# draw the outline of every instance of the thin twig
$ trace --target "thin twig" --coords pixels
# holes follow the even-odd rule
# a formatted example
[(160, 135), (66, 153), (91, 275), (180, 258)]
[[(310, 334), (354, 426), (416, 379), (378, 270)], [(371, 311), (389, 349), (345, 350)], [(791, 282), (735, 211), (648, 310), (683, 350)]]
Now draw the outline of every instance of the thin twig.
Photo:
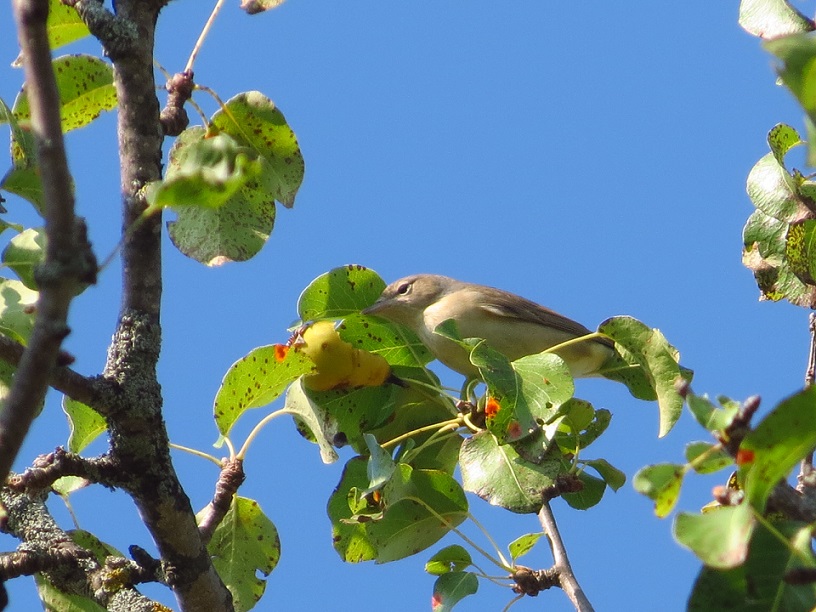
[[(92, 408), (103, 416), (107, 414), (108, 406), (107, 396), (118, 394), (120, 391), (117, 385), (100, 377), (87, 377), (65, 366), (59, 365), (62, 360), (68, 360), (67, 353), (61, 352), (57, 358), (57, 367), (53, 369), (49, 383), (51, 387), (63, 393), (67, 396)], [(18, 366), (22, 358), (25, 349), (23, 345), (8, 337), (0, 335), (0, 359), (12, 366)]]
[(214, 497), (202, 513), (199, 522), (199, 527), (202, 539), (205, 543), (209, 542), (216, 528), (222, 521), (230, 507), (234, 497), (238, 489), (245, 479), (243, 468), (243, 461), (239, 459), (224, 460), (219, 479), (216, 484)]
[(546, 498), (538, 515), (541, 525), (549, 538), (554, 560), (554, 567), (557, 571), (561, 587), (579, 612), (590, 612), (594, 610), (575, 577), (568, 558), (567, 553), (548, 500)]
[(808, 362), (805, 379), (805, 383), (806, 387), (811, 386), (816, 379), (816, 313), (810, 313), (809, 318), (810, 344)]
[(184, 72), (192, 72), (194, 63), (201, 48), (214, 22), (224, 3), (224, 0), (217, 0), (212, 12), (200, 34), (186, 65)]
[[(808, 320), (810, 335), (810, 343), (807, 368), (805, 378), (805, 388), (813, 385), (816, 380), (816, 313), (811, 313)], [(813, 489), (814, 483), (813, 450), (801, 462), (798, 479), (801, 491), (807, 488)]]

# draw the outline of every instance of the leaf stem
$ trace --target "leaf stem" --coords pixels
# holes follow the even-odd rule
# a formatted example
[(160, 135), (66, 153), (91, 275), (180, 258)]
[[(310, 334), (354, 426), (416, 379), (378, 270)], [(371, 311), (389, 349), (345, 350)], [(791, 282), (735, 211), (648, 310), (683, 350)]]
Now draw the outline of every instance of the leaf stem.
[(188, 453), (201, 458), (206, 459), (216, 464), (220, 469), (221, 465), (221, 461), (214, 456), (204, 452), (188, 447), (170, 442), (169, 445), (171, 448)]
[[(497, 559), (491, 555), (462, 532), (456, 527), (452, 525), (448, 519), (441, 515), (432, 508), (423, 500), (418, 497), (407, 496), (402, 499), (408, 499), (420, 505), (452, 531), (461, 538), (475, 550), (481, 554), (487, 559), (499, 567), (512, 573), (513, 567), (507, 563), (500, 551), (496, 548), (498, 554), (502, 561)], [(468, 518), (478, 525), (472, 514), (468, 512)], [(495, 549), (495, 544), (490, 540), (494, 547)]]
[(273, 420), (285, 414), (296, 415), (296, 413), (289, 409), (283, 408), (271, 413), (262, 419), (251, 431), (235, 458), (243, 461), (244, 459), (249, 447), (254, 440), (256, 436), (260, 433), (261, 429)]
[(512, 567), (511, 563), (507, 561), (500, 549), (487, 530), (473, 515), (469, 513), (469, 518), (483, 534), (485, 537), (493, 547), (503, 564), (507, 567)]
[(392, 447), (407, 439), (419, 434), (429, 431), (457, 428), (462, 425), (462, 417), (457, 417), (457, 418), (428, 425), (412, 430), (381, 444), (382, 448), (387, 448)]

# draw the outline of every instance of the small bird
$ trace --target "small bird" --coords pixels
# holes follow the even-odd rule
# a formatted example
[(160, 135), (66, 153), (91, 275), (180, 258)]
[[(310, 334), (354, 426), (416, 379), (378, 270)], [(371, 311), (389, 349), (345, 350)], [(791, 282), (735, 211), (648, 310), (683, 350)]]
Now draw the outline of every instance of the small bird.
[[(373, 315), (404, 325), (415, 333), (439, 361), (454, 370), (468, 377), (478, 376), (478, 369), (470, 363), (468, 351), (449, 339), (434, 333), (436, 326), (449, 319), (455, 320), (461, 337), (483, 338), (492, 347), (513, 361), (524, 356), (539, 353), (556, 345), (593, 333), (584, 326), (536, 303), (508, 292), (494, 288), (460, 281), (440, 275), (420, 274), (402, 278), (387, 286), (374, 304), (361, 312), (367, 315)], [(574, 377), (594, 376), (613, 352), (613, 343), (606, 338), (595, 337), (585, 341), (573, 343), (555, 351), (567, 364)]]

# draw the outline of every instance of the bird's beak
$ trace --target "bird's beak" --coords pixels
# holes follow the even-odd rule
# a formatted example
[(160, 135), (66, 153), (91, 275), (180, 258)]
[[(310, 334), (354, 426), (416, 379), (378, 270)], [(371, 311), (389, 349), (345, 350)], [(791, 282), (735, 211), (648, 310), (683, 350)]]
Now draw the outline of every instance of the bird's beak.
[(361, 314), (368, 315), (376, 315), (385, 303), (386, 302), (382, 300), (378, 300), (373, 304), (365, 309), (361, 310)]

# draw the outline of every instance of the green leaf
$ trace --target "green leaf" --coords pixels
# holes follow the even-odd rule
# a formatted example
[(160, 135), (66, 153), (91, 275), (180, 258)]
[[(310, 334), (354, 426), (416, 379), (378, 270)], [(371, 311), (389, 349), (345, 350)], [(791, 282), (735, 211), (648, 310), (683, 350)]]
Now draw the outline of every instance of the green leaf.
[(769, 132), (767, 138), (768, 145), (779, 166), (784, 168), (785, 164), (784, 159), (788, 152), (795, 147), (804, 144), (796, 129), (787, 124), (779, 123), (772, 128)]
[[(666, 339), (659, 330), (650, 328), (632, 317), (614, 317), (603, 322), (599, 327), (599, 331), (616, 342), (616, 350), (626, 362), (642, 371), (658, 402), (660, 418), (659, 437), (666, 435), (672, 428), (682, 413), (683, 401), (675, 386), (684, 379), (690, 380), (691, 372), (680, 367), (678, 352)], [(602, 370), (601, 374), (608, 378), (629, 384), (618, 369), (611, 371)]]
[(340, 318), (360, 311), (375, 302), (382, 292), (386, 285), (377, 273), (360, 265), (351, 264), (336, 268), (314, 279), (303, 291), (298, 299), (297, 310), (302, 321)]
[(177, 141), (171, 152), (171, 181), (152, 186), (147, 193), (156, 206), (186, 204), (178, 210), (178, 220), (168, 223), (171, 240), (182, 253), (210, 266), (219, 265), (231, 261), (244, 261), (254, 256), (267, 241), (273, 228), (276, 214), (275, 200), (291, 208), (303, 178), (304, 162), (295, 136), (280, 112), (269, 99), (258, 92), (248, 92), (237, 95), (226, 103), (211, 119), (210, 132), (220, 134), (215, 144), (203, 143), (207, 136), (202, 128), (187, 129)]
[(546, 535), (542, 532), (535, 533), (530, 533), (521, 536), (509, 544), (508, 549), (514, 562), (519, 558), (526, 554), (531, 550), (542, 536)]
[(376, 439), (373, 435), (365, 433), (363, 436), (369, 451), (369, 458), (367, 468), (367, 473), (369, 480), (369, 489), (376, 489), (385, 484), (391, 477), (396, 469), (396, 465), (390, 454), (378, 444)]
[(211, 120), (212, 127), (231, 136), (241, 145), (255, 150), (266, 162), (263, 173), (270, 178), (265, 183), (274, 184), (271, 195), (285, 206), (290, 208), (294, 205), (295, 197), (304, 177), (304, 161), (295, 135), (282, 114), (270, 99), (255, 90), (236, 95), (226, 103), (224, 107), (214, 114)]
[(355, 313), (346, 316), (339, 325), (338, 332), (341, 338), (354, 346), (382, 356), (391, 366), (425, 366), (432, 358), (430, 352), (413, 332), (403, 326)]
[[(113, 84), (113, 72), (111, 66), (101, 59), (88, 55), (67, 55), (55, 59), (52, 63), (59, 91), (62, 128), (63, 133), (88, 125), (103, 112), (115, 108), (117, 103), (115, 88)], [(26, 92), (24, 88), (15, 101), (13, 112), (22, 127), (27, 127), (30, 122), (30, 108)]]
[[(294, 415), (299, 427), (305, 427), (311, 435), (311, 439), (318, 445), (322, 461), (327, 464), (335, 462), (338, 457), (333, 445), (337, 432), (337, 426), (335, 421), (331, 419), (327, 411), (314, 402), (305, 391), (301, 379), (290, 386), (286, 395), (284, 409)], [(367, 488), (367, 484), (362, 486), (363, 489)]]
[[(794, 584), (785, 579), (789, 571), (802, 567), (814, 568), (814, 558), (810, 548), (810, 533), (808, 528), (797, 530), (797, 524), (778, 523), (773, 526), (776, 533), (772, 533), (761, 524), (755, 526), (748, 551), (746, 563), (726, 570), (703, 567), (696, 581), (688, 603), (688, 609), (697, 612), (707, 612), (713, 610), (736, 610), (754, 612), (764, 612), (768, 610), (812, 610), (816, 605), (816, 584)], [(800, 535), (806, 546), (802, 548), (796, 545)], [(793, 546), (785, 540), (792, 535)], [(781, 532), (783, 541), (778, 536)]]
[(709, 567), (724, 569), (736, 567), (744, 562), (748, 552), (748, 547), (754, 527), (755, 520), (749, 506), (744, 503), (737, 506), (722, 507), (702, 514), (678, 513), (674, 525), (674, 537), (682, 545), (690, 549)]
[(432, 545), (467, 518), (468, 505), (462, 489), (449, 474), (434, 470), (415, 470), (405, 464), (400, 464), (390, 480), (382, 489), (382, 506), (384, 510), (380, 518), (373, 520), (368, 513), (358, 519), (348, 505), (349, 492), (354, 488), (365, 489), (367, 485), (366, 461), (358, 457), (348, 462), (340, 482), (329, 500), (329, 513), (333, 526), (333, 541), (335, 548), (346, 562), (357, 562), (374, 559), (379, 563), (394, 561), (417, 553)]
[(625, 473), (611, 465), (606, 459), (596, 459), (594, 460), (582, 460), (582, 463), (594, 469), (602, 478), (607, 485), (615, 491), (619, 490), (625, 483), (626, 479)]
[(286, 350), (285, 357), (281, 359), (281, 345), (269, 345), (256, 348), (233, 364), (228, 370), (216, 395), (214, 403), (214, 416), (219, 432), (223, 435), (228, 435), (233, 425), (246, 410), (267, 405), (279, 397), (288, 385), (304, 374), (311, 372), (314, 366), (310, 359), (298, 351)]
[(14, 193), (32, 203), (39, 214), (43, 216), (44, 206), (44, 199), (42, 183), (37, 162), (34, 138), (28, 129), (22, 128), (11, 110), (4, 101), (0, 98), (0, 124), (7, 123), (11, 126), (11, 134), (12, 168), (5, 174), (0, 182), (0, 188), (10, 193)]
[(20, 233), (11, 240), (2, 253), (2, 261), (16, 273), (24, 285), (29, 289), (36, 290), (37, 286), (34, 277), (34, 270), (44, 259), (46, 239), (44, 228), (29, 228)]
[(114, 547), (104, 542), (91, 533), (84, 530), (76, 529), (68, 532), (72, 540), (80, 546), (92, 552), (97, 561), (101, 563), (105, 562), (106, 557), (111, 556), (123, 557), (122, 553)]
[(363, 490), (368, 488), (367, 461), (362, 457), (354, 457), (346, 463), (339, 483), (329, 498), (327, 511), (332, 524), (332, 544), (344, 562), (355, 563), (377, 559), (377, 554), (376, 546), (369, 534), (371, 523), (350, 520), (355, 514), (349, 506), (349, 492), (354, 489)]
[(13, 165), (0, 181), (0, 188), (8, 192), (16, 195), (31, 203), (41, 216), (44, 214), (45, 202), (39, 168), (35, 166), (21, 166)]
[(744, 490), (748, 499), (754, 508), (762, 512), (768, 497), (775, 486), (782, 479), (816, 446), (816, 422), (813, 418), (813, 407), (816, 402), (816, 387), (811, 386), (781, 402), (747, 435), (740, 446), (738, 457)]
[(19, 281), (0, 278), (0, 332), (18, 342), (26, 345), (34, 324), (38, 292), (29, 289)]
[(788, 172), (784, 164), (783, 150), (769, 152), (757, 162), (751, 170), (748, 176), (746, 189), (751, 201), (757, 209), (768, 216), (781, 221), (790, 222), (799, 218), (807, 210), (803, 203), (799, 191), (802, 181), (801, 177), (792, 175)]
[(220, 266), (226, 263), (246, 261), (255, 256), (265, 244), (272, 232), (276, 213), (272, 202), (254, 198), (255, 194), (247, 194), (242, 189), (229, 202), (216, 209), (188, 207), (179, 210), (176, 221), (168, 221), (167, 225), (170, 238), (178, 250), (185, 255), (210, 267)]
[(723, 432), (732, 424), (733, 420), (739, 412), (740, 407), (739, 403), (724, 397), (719, 398), (722, 408), (718, 408), (708, 399), (707, 395), (696, 395), (690, 389), (686, 395), (686, 400), (688, 407), (699, 424), (709, 431), (713, 432)]
[(392, 384), (374, 387), (363, 387), (351, 390), (316, 391), (306, 388), (305, 392), (311, 403), (324, 432), (330, 433), (332, 441), (341, 435), (343, 440), (358, 452), (364, 452), (366, 448), (362, 433), (373, 430), (382, 425), (391, 415), (395, 408), (395, 400), (398, 392)]
[(638, 471), (633, 478), (633, 485), (636, 491), (647, 496), (655, 502), (655, 514), (661, 518), (667, 516), (675, 506), (678, 500), (683, 478), (685, 474), (685, 469), (684, 465), (664, 463), (647, 466)]
[(802, 282), (811, 285), (816, 284), (816, 246), (816, 220), (809, 219), (789, 225), (786, 240), (786, 250), (785, 255), (791, 270)]
[[(816, 40), (808, 32), (794, 34), (768, 41), (764, 44), (764, 48), (783, 62), (778, 71), (779, 76), (784, 85), (791, 91), (807, 114), (812, 122), (816, 116), (816, 99), (814, 99), (814, 89), (816, 85)], [(810, 30), (814, 29), (811, 24)]]
[[(568, 367), (562, 358), (557, 355), (548, 353), (541, 353), (522, 357), (510, 364), (517, 375), (521, 386), (521, 395), (537, 422), (545, 423), (552, 419), (558, 411), (559, 407), (573, 398), (574, 390), (574, 380), (571, 375)], [(590, 404), (589, 409), (590, 415), (594, 412)], [(574, 419), (576, 414), (571, 413)], [(591, 420), (591, 416), (586, 424)]]
[(812, 308), (816, 306), (816, 288), (808, 284), (811, 274), (808, 223), (801, 223), (813, 217), (816, 209), (816, 183), (806, 178), (798, 171), (788, 172), (783, 159), (788, 151), (802, 142), (794, 128), (780, 123), (769, 132), (768, 141), (771, 151), (756, 164), (749, 175), (747, 185), (748, 194), (757, 209), (749, 218), (743, 231), (743, 264), (753, 272), (761, 293), (761, 298), (776, 301), (784, 298), (796, 305)]
[(805, 284), (794, 274), (784, 256), (785, 252), (788, 224), (773, 219), (757, 211), (749, 217), (744, 232), (745, 247), (743, 253), (743, 265), (752, 271), (761, 293), (760, 299), (775, 301), (785, 299), (795, 305), (808, 308), (816, 308), (816, 288)]
[(579, 434), (579, 447), (582, 449), (586, 448), (600, 436), (608, 427), (612, 419), (612, 415), (610, 411), (606, 409), (595, 409), (593, 419), (587, 426), (584, 431)]
[(748, 33), (767, 39), (814, 30), (813, 22), (798, 11), (786, 0), (741, 0), (739, 12), (739, 23)]
[(461, 571), (472, 565), (472, 559), (470, 553), (463, 547), (459, 545), (452, 545), (442, 549), (433, 555), (428, 561), (425, 566), (425, 571), (432, 575), (442, 575), (448, 573)]
[(88, 597), (64, 593), (52, 585), (40, 572), (34, 575), (37, 591), (43, 607), (44, 612), (105, 612), (105, 609)]
[[(452, 474), (458, 463), (459, 451), (462, 441), (462, 436), (453, 432), (442, 435), (427, 427), (434, 424), (449, 421), (454, 417), (453, 407), (436, 398), (427, 396), (426, 386), (416, 386), (410, 383), (413, 379), (404, 374), (405, 370), (397, 370), (397, 376), (409, 383), (406, 388), (397, 388), (394, 397), (394, 410), (383, 423), (370, 430), (382, 444), (408, 432), (415, 432), (421, 428), (427, 428), (424, 432), (415, 434), (401, 446), (397, 456), (400, 462), (407, 463), (416, 468), (441, 470)], [(428, 373), (425, 369), (412, 368), (412, 370)], [(440, 385), (438, 381), (429, 384)]]
[(228, 134), (218, 134), (209, 138), (203, 135), (203, 129), (186, 130), (177, 140), (171, 152), (170, 162), (164, 179), (146, 192), (147, 199), (153, 209), (190, 206), (216, 209), (232, 199), (237, 192), (248, 185), (252, 188), (269, 189), (270, 185), (263, 182), (264, 160), (252, 149), (240, 145)]
[[(574, 454), (587, 447), (599, 437), (609, 426), (612, 416), (609, 410), (603, 409), (596, 410), (588, 401), (575, 398), (571, 398), (561, 406), (559, 411), (566, 416), (557, 423), (558, 427), (555, 437), (557, 443), (564, 452)], [(576, 418), (580, 414), (580, 419)]]
[(215, 530), (207, 547), (217, 572), (233, 596), (233, 602), (236, 612), (241, 612), (252, 609), (264, 593), (266, 581), (258, 576), (259, 571), (265, 578), (274, 570), (280, 558), (280, 541), (276, 528), (263, 512), (257, 502), (251, 499), (235, 496), (229, 510), (222, 521)]
[(500, 408), (496, 413), (488, 414), (487, 428), (502, 443), (520, 440), (538, 431), (541, 425), (549, 421), (556, 415), (561, 404), (571, 398), (574, 391), (574, 383), (565, 362), (557, 355), (545, 353), (523, 357), (512, 363), (501, 353), (493, 349), (482, 340), (471, 351), (470, 360), (478, 369), (488, 387), (490, 396), (499, 402)]
[(377, 562), (388, 562), (412, 555), (432, 545), (468, 517), (468, 504), (460, 485), (452, 476), (444, 472), (433, 470), (416, 470), (405, 464), (400, 464), (391, 479), (383, 489), (383, 502), (386, 509), (383, 521), (372, 523), (373, 531), (372, 535), (378, 550)]
[(569, 468), (559, 453), (550, 451), (538, 464), (523, 459), (511, 445), (499, 445), (495, 437), (489, 432), (483, 431), (466, 440), (462, 445), (460, 453), (460, 465), (464, 490), (474, 493), (493, 505), (497, 505), (517, 513), (537, 513), (541, 508), (543, 492), (554, 483), (558, 475), (566, 473)]
[(189, 205), (176, 207), (177, 219), (167, 224), (171, 240), (183, 254), (209, 266), (215, 266), (234, 261), (245, 261), (257, 254), (267, 241), (274, 226), (276, 211), (274, 199), (268, 189), (262, 188), (266, 183), (262, 174), (257, 175), (259, 161), (252, 162), (244, 152), (235, 155), (242, 160), (237, 175), (229, 172), (228, 165), (225, 173), (212, 168), (201, 168), (197, 176), (186, 160), (191, 147), (205, 139), (206, 134), (204, 128), (196, 127), (184, 131), (177, 139), (170, 153), (170, 168), (178, 169), (171, 173), (171, 181), (166, 187), (164, 182), (152, 184), (146, 191), (146, 197), (158, 207), (166, 200), (177, 203), (187, 198), (198, 197), (189, 201)]
[(715, 445), (707, 442), (692, 442), (687, 445), (685, 449), (685, 455), (687, 460), (696, 472), (703, 474), (708, 474), (717, 472), (724, 468), (733, 466), (734, 462), (733, 458), (721, 448), (715, 448)]
[(51, 489), (60, 496), (69, 508), (70, 510), (70, 504), (68, 497), (74, 492), (83, 488), (89, 487), (92, 483), (86, 479), (76, 476), (64, 476), (59, 478), (52, 484)]
[(466, 596), (475, 594), (478, 589), (478, 580), (475, 574), (468, 572), (453, 572), (442, 575), (435, 581), (432, 599), (432, 612), (447, 612), (453, 609), (454, 606)]
[(782, 262), (784, 257), (788, 224), (765, 214), (759, 210), (755, 210), (749, 217), (743, 230), (743, 241), (744, 245), (743, 262), (748, 268), (754, 270), (755, 275), (764, 268), (772, 268)]
[(62, 408), (68, 419), (70, 428), (70, 435), (68, 441), (68, 449), (74, 453), (80, 453), (100, 435), (108, 429), (105, 419), (96, 411), (82, 403), (63, 395)]
[(90, 36), (90, 32), (75, 8), (65, 5), (59, 0), (49, 0), (49, 12), (46, 26), (50, 48), (53, 50), (85, 37)]
[(606, 488), (606, 484), (604, 480), (592, 476), (584, 472), (578, 473), (578, 479), (582, 482), (583, 487), (580, 491), (565, 493), (561, 495), (567, 503), (572, 507), (579, 510), (586, 510), (598, 504), (602, 498)]
[[(88, 28), (81, 19), (76, 9), (66, 5), (59, 0), (49, 0), (48, 15), (46, 26), (49, 44), (50, 48), (53, 50), (90, 35)], [(21, 52), (11, 65), (15, 67), (21, 67), (23, 63), (23, 56)]]

